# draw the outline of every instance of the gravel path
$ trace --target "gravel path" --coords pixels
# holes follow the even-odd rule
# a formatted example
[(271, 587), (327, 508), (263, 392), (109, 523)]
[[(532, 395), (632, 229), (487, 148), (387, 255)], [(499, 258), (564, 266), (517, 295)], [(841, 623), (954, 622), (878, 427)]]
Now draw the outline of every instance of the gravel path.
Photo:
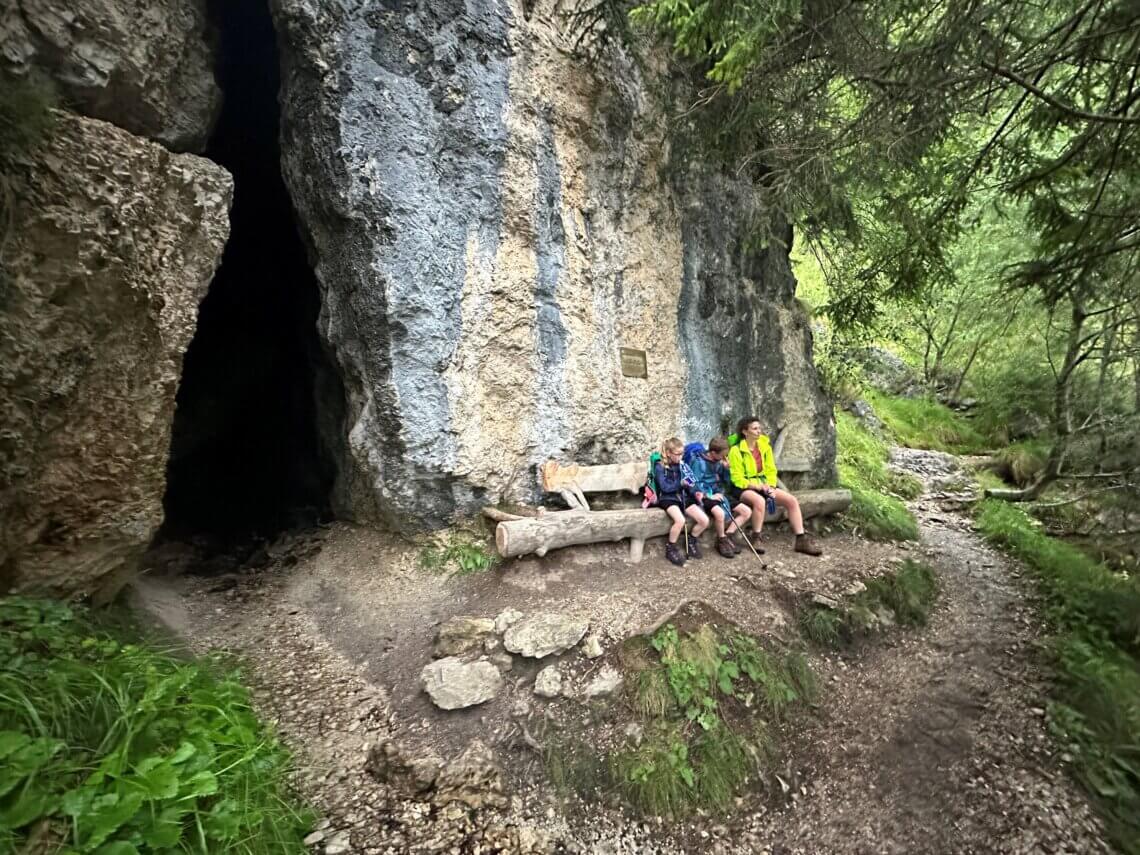
[[(298, 786), (326, 817), (311, 843), (317, 852), (569, 852), (912, 853), (1106, 853), (1095, 817), (1068, 777), (1044, 729), (1044, 685), (1035, 645), (1042, 631), (1026, 602), (1027, 586), (1004, 558), (985, 547), (959, 510), (963, 477), (950, 456), (899, 449), (893, 463), (922, 477), (929, 491), (912, 505), (923, 531), (920, 548), (871, 544), (843, 535), (828, 536), (825, 562), (791, 554), (787, 534), (773, 533), (766, 563), (705, 559), (679, 574), (655, 554), (634, 570), (623, 565), (619, 549), (570, 550), (475, 577), (446, 578), (418, 569), (411, 549), (347, 526), (276, 545), (267, 568), (255, 575), (223, 579), (150, 580), (140, 587), (140, 602), (201, 650), (223, 648), (243, 656), (259, 705), (299, 754)], [(678, 825), (636, 821), (599, 804), (564, 807), (551, 792), (533, 752), (519, 742), (513, 720), (522, 710), (539, 715), (526, 672), (514, 674), (502, 698), (468, 711), (445, 713), (426, 703), (415, 679), (429, 655), (435, 625), (454, 614), (493, 615), (503, 608), (562, 610), (587, 615), (608, 646), (689, 598), (702, 598), (752, 632), (789, 637), (789, 597), (809, 592), (834, 594), (910, 555), (934, 565), (942, 586), (941, 600), (924, 632), (893, 632), (875, 645), (814, 660), (824, 686), (818, 712), (787, 736), (782, 777), (788, 791), (748, 795), (730, 817), (698, 818)], [(476, 736), (491, 745), (506, 770), (512, 796), (502, 807), (475, 809), (402, 799), (364, 771), (368, 748), (387, 737), (449, 757)]]

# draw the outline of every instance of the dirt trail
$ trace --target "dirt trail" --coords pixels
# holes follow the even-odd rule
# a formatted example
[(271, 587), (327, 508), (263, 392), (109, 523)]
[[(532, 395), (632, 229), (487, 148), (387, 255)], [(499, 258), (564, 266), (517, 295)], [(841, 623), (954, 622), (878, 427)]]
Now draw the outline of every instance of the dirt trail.
[[(1044, 729), (1044, 687), (1034, 646), (1042, 633), (1025, 601), (1027, 587), (1004, 558), (983, 546), (945, 487), (961, 480), (952, 458), (903, 450), (896, 463), (923, 476), (929, 490), (912, 505), (922, 529), (921, 548), (870, 544), (846, 535), (829, 535), (825, 561), (792, 554), (787, 533), (773, 533), (765, 561), (709, 557), (678, 572), (654, 551), (636, 569), (625, 566), (620, 547), (571, 550), (471, 577), (441, 577), (416, 567), (414, 551), (368, 532), (339, 525), (319, 537), (321, 552), (248, 578), (152, 580), (141, 587), (141, 600), (202, 650), (223, 647), (244, 656), (259, 703), (298, 752), (302, 767), (297, 783), (326, 815), (318, 852), (547, 851), (611, 852), (886, 853), (1105, 853), (1097, 821), (1065, 773)], [(505, 607), (586, 614), (608, 648), (690, 597), (705, 600), (751, 632), (789, 639), (794, 632), (786, 606), (791, 596), (808, 592), (838, 594), (856, 580), (879, 574), (901, 556), (920, 554), (937, 569), (943, 591), (929, 626), (921, 632), (896, 632), (856, 652), (814, 658), (823, 686), (820, 707), (786, 742), (785, 795), (750, 794), (731, 817), (696, 818), (669, 829), (661, 823), (636, 821), (596, 804), (565, 810), (551, 792), (533, 752), (518, 742), (513, 720), (523, 710), (543, 715), (529, 687), (534, 668), (516, 667), (502, 696), (480, 707), (447, 714), (429, 705), (416, 680), (429, 655), (435, 625), (456, 613), (492, 616)], [(475, 735), (488, 741), (509, 770), (514, 796), (503, 811), (452, 811), (397, 798), (363, 771), (367, 747), (384, 736), (451, 755)]]

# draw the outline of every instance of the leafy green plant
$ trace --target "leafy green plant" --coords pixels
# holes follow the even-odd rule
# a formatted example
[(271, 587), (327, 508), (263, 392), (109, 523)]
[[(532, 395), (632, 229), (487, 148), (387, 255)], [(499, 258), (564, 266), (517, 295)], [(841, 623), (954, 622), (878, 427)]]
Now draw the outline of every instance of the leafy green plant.
[(466, 575), (490, 570), (498, 561), (498, 556), (490, 552), (480, 543), (455, 537), (451, 541), (439, 546), (428, 546), (421, 549), (419, 556), (420, 565), (426, 569), (436, 572), (452, 571), (457, 575)]
[(10, 598), (0, 600), (0, 851), (16, 850), (37, 829), (48, 828), (70, 852), (120, 855), (143, 852), (299, 853), (312, 817), (291, 798), (285, 783), (290, 756), (252, 713), (247, 693), (233, 673), (219, 672), (208, 664), (181, 661), (141, 641), (106, 631), (89, 611), (52, 602)]

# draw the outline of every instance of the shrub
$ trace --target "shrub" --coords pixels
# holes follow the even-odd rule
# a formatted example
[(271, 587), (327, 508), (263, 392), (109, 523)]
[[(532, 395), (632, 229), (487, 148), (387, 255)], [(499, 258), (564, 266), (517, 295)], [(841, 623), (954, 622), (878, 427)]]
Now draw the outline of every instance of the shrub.
[(233, 673), (219, 672), (212, 666), (179, 660), (119, 631), (108, 632), (89, 611), (52, 602), (0, 598), (0, 851), (21, 851), (33, 833), (54, 839), (69, 852), (120, 855), (143, 852), (301, 853), (311, 816), (294, 802), (285, 785), (289, 755), (253, 714), (247, 693)]

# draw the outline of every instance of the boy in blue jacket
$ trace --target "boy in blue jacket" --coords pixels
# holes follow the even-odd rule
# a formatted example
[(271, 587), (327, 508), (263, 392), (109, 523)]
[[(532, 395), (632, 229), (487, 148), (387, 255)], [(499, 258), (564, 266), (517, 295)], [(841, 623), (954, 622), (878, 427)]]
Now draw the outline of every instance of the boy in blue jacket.
[[(725, 463), (729, 447), (726, 438), (718, 436), (711, 439), (705, 452), (693, 456), (690, 463), (695, 482), (694, 494), (703, 509), (712, 515), (716, 527), (718, 552), (725, 558), (733, 558), (741, 550), (726, 532), (727, 515), (726, 510), (730, 505), (727, 497), (730, 491), (731, 480), (729, 470)], [(738, 531), (743, 531), (743, 525), (752, 515), (751, 507), (738, 501), (732, 509), (732, 518)]]

